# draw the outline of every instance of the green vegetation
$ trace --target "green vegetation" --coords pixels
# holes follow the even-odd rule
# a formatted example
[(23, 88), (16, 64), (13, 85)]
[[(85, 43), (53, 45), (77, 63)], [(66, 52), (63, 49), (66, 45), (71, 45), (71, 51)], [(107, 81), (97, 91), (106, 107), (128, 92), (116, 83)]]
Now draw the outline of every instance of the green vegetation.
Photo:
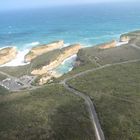
[(64, 52), (66, 48), (62, 48), (64, 49), (60, 49), (54, 50), (50, 52), (45, 53), (39, 56), (32, 60), (30, 64), (23, 66), (7, 67), (1, 67), (0, 70), (1, 71), (6, 73), (12, 76), (16, 77), (20, 77), (24, 75), (31, 75), (31, 71), (35, 69), (41, 68), (41, 67), (46, 65), (50, 63), (52, 61), (56, 60), (59, 55), (63, 53), (63, 50)]
[(132, 47), (129, 45), (124, 45), (120, 47), (119, 47), (102, 50), (95, 47), (94, 47), (83, 49), (78, 53), (78, 57), (80, 61), (81, 60), (84, 64), (89, 63), (94, 63), (95, 61), (101, 65), (116, 63), (124, 61), (132, 60), (136, 59), (140, 59), (140, 52), (136, 49)]
[(4, 88), (5, 87), (0, 86), (0, 96), (3, 95), (5, 95), (9, 93), (9, 91)]
[(51, 51), (43, 54), (32, 60), (31, 64), (31, 68), (34, 69), (41, 68), (43, 66), (48, 64), (52, 61), (56, 60), (57, 57), (61, 54), (61, 50), (58, 49), (58, 50)]
[(70, 72), (63, 75), (59, 78), (55, 79), (54, 82), (57, 83), (65, 79), (66, 78), (70, 77), (81, 72), (85, 71), (89, 69), (96, 68), (97, 66), (93, 64), (87, 64), (85, 65), (81, 65), (77, 67), (76, 67), (71, 71)]
[(96, 63), (101, 65), (110, 64), (118, 62), (127, 61), (129, 60), (140, 59), (140, 55), (139, 51), (131, 46), (131, 43), (136, 44), (138, 46), (140, 46), (140, 31), (134, 31), (136, 32), (132, 32), (125, 34), (121, 35), (124, 36), (129, 36), (130, 38), (131, 39), (129, 44), (123, 45), (119, 47), (107, 49), (99, 49), (99, 46), (101, 45), (93, 46), (95, 47), (85, 48), (81, 49), (78, 54), (78, 60), (80, 60), (83, 65)]
[(124, 34), (121, 36), (129, 36), (130, 40), (131, 38), (130, 43), (135, 44), (138, 46), (140, 46), (140, 31), (138, 31), (140, 30), (136, 31)]
[(41, 68), (43, 66), (47, 65), (51, 62), (57, 60), (57, 58), (67, 50), (73, 47), (76, 47), (72, 45), (71, 46), (62, 48), (63, 49), (57, 49), (43, 54), (37, 57), (31, 61), (31, 66), (32, 70), (35, 69)]
[(128, 45), (124, 45), (119, 47), (107, 49), (100, 49), (97, 47), (93, 47), (85, 48), (81, 49), (78, 53), (78, 57), (77, 60), (80, 61), (80, 66), (76, 67), (70, 72), (64, 75), (58, 79), (54, 80), (57, 82), (64, 79), (69, 77), (80, 72), (85, 71), (89, 69), (95, 68), (101, 65), (117, 63), (126, 61), (140, 59), (140, 51), (132, 47), (131, 46), (129, 43)]
[(24, 75), (30, 75), (32, 70), (35, 69), (36, 69), (48, 64), (50, 62), (56, 59), (59, 54), (60, 54), (60, 50), (56, 50), (49, 52), (39, 56), (33, 60), (32, 61), (30, 64), (23, 66), (7, 67), (1, 67), (0, 70), (1, 71), (6, 73), (12, 76), (16, 77), (20, 77)]
[(113, 66), (111, 67), (96, 71), (97, 72), (91, 72), (81, 77), (79, 77), (70, 81), (69, 84), (73, 87), (86, 94), (89, 95), (94, 102), (96, 107), (97, 112), (99, 116), (100, 120), (102, 126), (107, 140), (139, 140), (140, 138), (140, 110), (139, 112), (140, 106), (140, 77), (139, 73), (140, 69), (140, 62), (136, 62), (138, 63), (133, 63), (122, 65)]
[(1, 67), (0, 70), (1, 71), (6, 73), (12, 76), (16, 77), (20, 77), (24, 75), (30, 75), (30, 65), (24, 65), (26, 66), (22, 66), (8, 67)]
[(36, 90), (32, 91), (29, 93), (15, 93), (7, 95), (0, 97), (0, 139), (3, 140), (41, 140), (93, 140), (94, 136), (94, 131), (91, 124), (88, 112), (85, 110), (87, 110), (83, 100), (82, 100), (65, 90), (62, 86), (56, 85), (46, 86)]
[(2, 74), (0, 74), (0, 80), (3, 80), (7, 78), (8, 77)]
[(131, 40), (132, 39), (135, 39), (139, 37), (140, 35), (140, 30), (136, 30), (138, 31), (135, 31), (127, 33), (121, 35), (122, 37), (125, 36), (129, 36)]
[[(92, 124), (90, 120), (88, 112), (83, 100), (68, 91), (62, 86), (55, 84), (56, 83), (78, 73), (101, 66), (131, 60), (140, 59), (140, 51), (137, 49), (132, 47), (130, 43), (129, 44), (114, 48), (102, 50), (96, 46), (94, 47), (81, 49), (78, 54), (78, 59), (80, 65), (67, 74), (58, 79), (57, 78), (53, 84), (47, 85), (32, 91), (21, 92), (9, 94), (7, 90), (0, 86), (0, 140), (94, 140), (94, 132)], [(68, 82), (68, 84), (78, 90), (90, 96), (94, 103), (103, 129), (105, 134), (106, 140), (140, 140), (140, 85), (139, 87), (140, 77), (139, 73), (140, 69), (140, 62), (131, 63), (113, 66), (89, 73), (72, 80)], [(63, 53), (63, 49), (61, 50), (56, 50), (44, 54), (34, 59), (29, 65), (16, 67), (6, 67), (0, 68), (0, 70), (10, 75), (17, 77), (24, 75), (29, 75), (32, 70), (43, 66), (56, 59), (60, 53)], [(140, 46), (140, 33), (139, 31), (127, 34), (132, 37), (130, 42)], [(6, 79), (4, 75), (0, 75), (0, 80)]]

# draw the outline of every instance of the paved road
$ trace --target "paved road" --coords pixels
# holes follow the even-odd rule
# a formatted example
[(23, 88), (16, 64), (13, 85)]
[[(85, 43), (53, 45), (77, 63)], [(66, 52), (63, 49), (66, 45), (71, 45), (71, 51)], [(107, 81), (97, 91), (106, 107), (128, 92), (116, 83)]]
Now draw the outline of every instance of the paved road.
[(115, 63), (111, 64), (107, 64), (99, 67), (90, 69), (79, 73), (74, 75), (75, 76), (72, 76), (63, 80), (62, 83), (66, 82), (70, 80), (81, 76), (86, 74), (90, 72), (92, 72), (103, 69), (109, 67), (122, 64), (132, 63), (140, 61), (140, 59), (135, 59), (137, 60), (131, 60), (123, 62)]
[(14, 77), (4, 72), (0, 71), (0, 74), (7, 76), (8, 78), (12, 78)]
[(38, 88), (33, 86), (30, 84), (34, 81), (35, 77), (31, 76), (25, 76), (25, 75), (22, 77), (18, 78), (10, 75), (2, 71), (0, 71), (0, 74), (5, 75), (7, 78), (1, 81), (0, 80), (0, 85), (11, 91), (16, 91), (14, 92), (18, 91), (22, 91), (20, 90), (24, 88), (28, 89), (31, 88), (31, 89), (35, 89)]
[[(68, 81), (75, 78), (82, 76), (88, 73), (103, 69), (109, 67), (122, 64), (132, 63), (140, 61), (140, 59), (136, 59), (138, 60), (133, 60), (117, 63), (111, 64), (107, 64), (103, 66), (101, 66), (97, 68), (92, 68), (94, 69), (87, 70), (83, 72), (76, 74), (73, 76), (69, 78), (67, 78), (60, 82), (60, 84), (62, 84), (66, 89), (82, 98), (83, 99), (84, 99), (86, 104), (88, 108), (89, 114), (90, 114), (92, 123), (95, 130), (96, 139), (99, 140), (105, 140), (104, 134), (101, 127), (98, 117), (96, 112), (95, 107), (89, 96), (88, 96), (67, 84)], [(14, 77), (13, 77), (5, 73), (0, 71), (1, 74), (5, 75), (10, 78), (16, 78)], [(32, 86), (30, 90), (34, 90), (35, 89), (40, 88), (40, 86), (36, 87)], [(16, 92), (23, 91), (19, 89), (20, 90), (16, 90), (18, 91)], [(30, 89), (29, 88), (25, 90), (25, 91)]]
[(95, 133), (97, 140), (105, 140), (104, 134), (101, 128), (98, 118), (97, 114), (94, 107), (93, 103), (90, 98), (86, 95), (69, 86), (64, 82), (63, 84), (65, 88), (71, 92), (72, 92), (77, 95), (84, 99), (86, 104), (88, 108), (88, 110), (90, 114), (91, 119), (95, 132)]
[(90, 114), (93, 126), (95, 131), (96, 139), (99, 140), (105, 140), (104, 134), (102, 130), (101, 125), (100, 125), (98, 117), (96, 112), (95, 107), (89, 96), (88, 96), (81, 92), (76, 89), (75, 89), (69, 85), (68, 84), (67, 82), (70, 80), (75, 78), (78, 77), (82, 76), (90, 72), (91, 72), (103, 69), (109, 67), (122, 64), (132, 63), (140, 61), (140, 59), (136, 59), (138, 60), (132, 60), (118, 63), (112, 64), (107, 64), (103, 66), (101, 66), (97, 68), (95, 68), (88, 70), (85, 71), (77, 74), (69, 78), (67, 78), (60, 82), (61, 85), (62, 83), (64, 87), (71, 92), (79, 96), (83, 99), (84, 99), (86, 104), (88, 108), (88, 110)]
[(137, 49), (140, 49), (140, 47), (135, 44), (131, 44), (131, 46)]

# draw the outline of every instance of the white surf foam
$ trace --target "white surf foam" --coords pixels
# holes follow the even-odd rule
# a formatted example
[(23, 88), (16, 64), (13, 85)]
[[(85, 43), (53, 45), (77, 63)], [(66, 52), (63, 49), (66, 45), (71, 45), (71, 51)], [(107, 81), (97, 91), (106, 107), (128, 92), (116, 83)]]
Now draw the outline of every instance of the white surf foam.
[(73, 70), (73, 67), (69, 69), (69, 72)]
[(20, 51), (18, 51), (18, 53), (15, 59), (5, 64), (0, 66), (0, 67), (9, 66), (13, 67), (16, 66), (21, 66), (29, 64), (30, 63), (25, 63), (24, 61), (24, 57), (29, 51), (27, 48), (26, 50)]
[(73, 55), (70, 57), (66, 59), (62, 62), (62, 65), (66, 65), (64, 64), (70, 61), (75, 61), (77, 56), (76, 54), (74, 55)]
[(63, 47), (61, 48), (64, 48), (70, 46), (70, 43), (65, 43)]
[[(33, 43), (28, 43), (23, 46), (22, 48), (26, 48), (22, 50), (20, 50), (19, 48), (18, 53), (15, 59), (5, 64), (0, 66), (0, 67), (9, 66), (13, 67), (16, 66), (20, 66), (29, 64), (30, 63), (25, 63), (24, 60), (25, 55), (29, 52), (30, 48), (31, 48), (40, 44), (40, 42), (31, 42)], [(5, 48), (12, 47), (18, 48), (15, 46), (3, 46), (5, 47), (1, 47), (0, 50)]]
[(117, 42), (116, 46), (119, 46), (124, 45), (130, 43), (127, 41), (125, 42)]
[(40, 42), (31, 42), (33, 43), (29, 43), (24, 46), (26, 47), (32, 47), (36, 46), (40, 44)]

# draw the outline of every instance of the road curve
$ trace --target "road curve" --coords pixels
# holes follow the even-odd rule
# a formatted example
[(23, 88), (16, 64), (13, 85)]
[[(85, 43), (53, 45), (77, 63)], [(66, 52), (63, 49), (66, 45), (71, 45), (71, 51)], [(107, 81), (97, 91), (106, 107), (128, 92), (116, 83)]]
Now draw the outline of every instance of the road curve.
[(95, 107), (89, 96), (84, 94), (84, 93), (81, 92), (76, 89), (75, 89), (69, 85), (68, 84), (67, 82), (70, 80), (74, 79), (74, 78), (82, 76), (90, 72), (92, 72), (103, 69), (109, 67), (122, 64), (132, 63), (140, 61), (140, 59), (135, 59), (137, 60), (133, 60), (117, 63), (111, 64), (107, 64), (103, 66), (97, 67), (99, 68), (95, 68), (88, 70), (87, 70), (83, 72), (76, 74), (73, 76), (69, 78), (67, 78), (60, 82), (60, 84), (62, 84), (65, 88), (66, 89), (71, 92), (85, 100), (86, 106), (87, 104), (88, 109), (91, 119), (92, 123), (94, 127), (95, 131), (96, 140), (105, 140), (105, 137), (100, 124), (95, 108)]
[[(137, 60), (132, 60), (118, 63), (110, 64), (106, 64), (106, 65), (95, 68), (88, 70), (85, 71), (74, 75), (69, 78), (67, 78), (60, 82), (59, 84), (61, 84), (68, 90), (78, 96), (85, 100), (86, 106), (87, 104), (88, 109), (91, 119), (93, 126), (95, 130), (96, 140), (105, 140), (104, 134), (101, 128), (101, 127), (96, 111), (94, 105), (89, 96), (84, 94), (84, 93), (81, 92), (76, 89), (75, 89), (67, 84), (68, 81), (75, 78), (82, 76), (88, 73), (96, 71), (109, 67), (122, 64), (132, 63), (140, 61), (140, 59), (135, 59)], [(35, 87), (33, 86), (30, 90), (29, 88), (25, 90), (17, 90), (17, 92), (24, 91), (32, 90), (40, 88), (42, 86)], [(0, 73), (10, 78), (16, 78), (12, 76), (7, 74), (8, 73), (5, 73), (1, 71), (0, 72)]]
[(81, 97), (81, 98), (85, 100), (85, 104), (87, 105), (89, 114), (90, 114), (91, 120), (95, 130), (96, 139), (99, 140), (105, 140), (104, 134), (101, 128), (98, 118), (97, 114), (95, 110), (95, 108), (93, 104), (93, 103), (89, 97), (89, 96), (86, 95), (80, 92), (75, 89), (74, 89), (68, 85), (64, 82), (63, 85), (65, 88), (71, 92), (72, 92), (77, 95)]

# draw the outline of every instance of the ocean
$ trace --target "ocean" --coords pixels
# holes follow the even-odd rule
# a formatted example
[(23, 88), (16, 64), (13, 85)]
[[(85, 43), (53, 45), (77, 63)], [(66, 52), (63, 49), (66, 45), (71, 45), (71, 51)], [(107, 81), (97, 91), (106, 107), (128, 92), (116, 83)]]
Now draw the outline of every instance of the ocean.
[[(76, 43), (80, 43), (86, 47), (93, 46), (97, 44), (113, 40), (114, 39), (118, 40), (120, 35), (120, 34), (131, 31), (135, 30), (140, 29), (140, 6), (135, 4), (134, 5), (130, 4), (126, 4), (104, 4), (82, 5), (78, 5), (72, 6), (47, 8), (16, 11), (0, 12), (0, 48), (8, 46), (15, 46), (19, 49), (22, 54), (32, 47), (39, 44), (43, 44), (58, 40), (64, 40), (66, 45)], [(65, 73), (71, 70), (75, 56), (70, 59), (66, 60), (57, 70), (61, 73)]]

